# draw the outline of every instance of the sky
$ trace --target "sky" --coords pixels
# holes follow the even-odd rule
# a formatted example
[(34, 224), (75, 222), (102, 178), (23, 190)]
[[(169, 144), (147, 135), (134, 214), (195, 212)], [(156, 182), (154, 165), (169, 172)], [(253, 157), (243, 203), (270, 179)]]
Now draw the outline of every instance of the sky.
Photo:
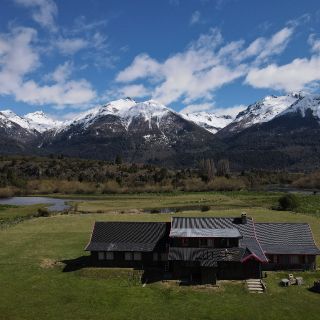
[(212, 111), (221, 114), (235, 114), (251, 103), (271, 94), (278, 95), (300, 90), (318, 92), (320, 80), (320, 4), (318, 0), (267, 0), (55, 0), (0, 0), (0, 110), (10, 109), (20, 115), (41, 110), (59, 119), (67, 119), (84, 110), (119, 98), (130, 97), (138, 101), (154, 99), (175, 110), (187, 112)]

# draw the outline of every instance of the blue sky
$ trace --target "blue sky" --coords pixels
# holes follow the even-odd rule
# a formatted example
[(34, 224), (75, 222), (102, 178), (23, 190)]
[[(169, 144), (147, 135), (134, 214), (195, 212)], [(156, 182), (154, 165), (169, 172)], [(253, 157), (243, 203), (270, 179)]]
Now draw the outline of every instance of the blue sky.
[(59, 118), (67, 118), (76, 113), (96, 105), (127, 96), (140, 100), (155, 99), (177, 110), (196, 111), (211, 110), (221, 113), (234, 113), (249, 104), (269, 94), (282, 94), (297, 90), (318, 91), (320, 76), (320, 5), (318, 0), (284, 0), (280, 1), (236, 0), (82, 0), (2, 0), (0, 15), (0, 109), (9, 108), (19, 114), (42, 110)]

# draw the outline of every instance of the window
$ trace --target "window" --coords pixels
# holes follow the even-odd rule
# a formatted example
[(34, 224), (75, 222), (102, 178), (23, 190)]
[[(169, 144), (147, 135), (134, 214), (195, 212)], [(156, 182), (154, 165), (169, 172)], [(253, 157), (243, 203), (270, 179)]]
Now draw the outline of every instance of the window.
[(114, 253), (112, 252), (106, 252), (106, 260), (114, 260)]
[(104, 260), (105, 256), (105, 253), (103, 252), (98, 252), (98, 260)]
[(127, 261), (131, 261), (133, 258), (132, 252), (125, 252), (125, 260)]
[(153, 254), (153, 261), (158, 261), (158, 254), (159, 253), (155, 252)]
[(135, 261), (139, 261), (142, 260), (142, 256), (141, 252), (134, 252), (133, 257), (133, 258)]

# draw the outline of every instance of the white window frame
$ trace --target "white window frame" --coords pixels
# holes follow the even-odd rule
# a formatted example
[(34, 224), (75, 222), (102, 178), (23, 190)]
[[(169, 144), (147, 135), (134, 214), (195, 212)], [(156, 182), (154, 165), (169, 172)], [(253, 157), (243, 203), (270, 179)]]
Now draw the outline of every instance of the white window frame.
[(105, 257), (106, 260), (114, 260), (114, 252), (106, 252)]
[(141, 261), (142, 259), (142, 253), (140, 252), (134, 252), (133, 255), (133, 260), (136, 261)]
[(98, 260), (101, 261), (105, 259), (105, 252), (99, 251), (98, 254)]
[(124, 260), (127, 261), (132, 261), (133, 260), (133, 256), (132, 252), (125, 252), (124, 256)]

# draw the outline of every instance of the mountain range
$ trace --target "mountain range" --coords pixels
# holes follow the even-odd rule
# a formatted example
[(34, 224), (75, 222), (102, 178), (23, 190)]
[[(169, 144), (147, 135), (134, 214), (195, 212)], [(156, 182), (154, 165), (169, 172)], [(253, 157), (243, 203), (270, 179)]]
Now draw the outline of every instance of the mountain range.
[(45, 155), (57, 153), (75, 157), (103, 159), (113, 161), (117, 155), (121, 155), (126, 161), (150, 163), (175, 167), (183, 167), (196, 166), (200, 159), (209, 157), (215, 159), (228, 158), (234, 170), (261, 169), (313, 170), (320, 167), (320, 95), (299, 93), (282, 96), (268, 96), (261, 100), (250, 105), (233, 118), (227, 115), (218, 115), (212, 112), (179, 113), (156, 101), (137, 102), (129, 98), (117, 100), (88, 110), (67, 121), (57, 121), (40, 111), (20, 116), (9, 110), (0, 111), (0, 154), (30, 154)]

